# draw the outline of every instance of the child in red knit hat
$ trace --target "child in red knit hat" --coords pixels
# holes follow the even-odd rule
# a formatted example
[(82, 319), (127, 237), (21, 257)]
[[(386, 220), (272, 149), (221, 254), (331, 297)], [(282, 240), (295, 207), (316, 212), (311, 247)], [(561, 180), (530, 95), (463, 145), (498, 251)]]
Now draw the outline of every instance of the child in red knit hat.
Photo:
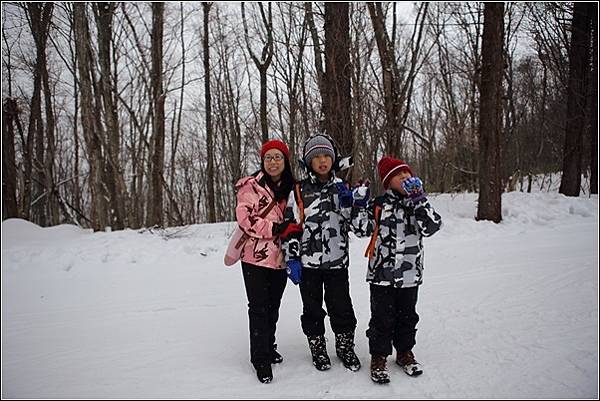
[(422, 238), (431, 236), (441, 228), (441, 218), (432, 207), (426, 197), (421, 180), (415, 176), (409, 165), (402, 160), (387, 156), (381, 159), (378, 164), (378, 172), (386, 193), (372, 201), (355, 216), (354, 226), (361, 229), (353, 231), (359, 236), (371, 236), (371, 240), (365, 254), (369, 259), (367, 278), (370, 286), (371, 317), (367, 333), (369, 340), (369, 349), (371, 356), (371, 379), (378, 383), (388, 383), (390, 379), (386, 364), (386, 357), (392, 354), (392, 346), (397, 350), (396, 362), (409, 376), (418, 376), (423, 372), (412, 351), (415, 344), (416, 326), (419, 319), (416, 309), (418, 287), (422, 283), (423, 263), (423, 249)]

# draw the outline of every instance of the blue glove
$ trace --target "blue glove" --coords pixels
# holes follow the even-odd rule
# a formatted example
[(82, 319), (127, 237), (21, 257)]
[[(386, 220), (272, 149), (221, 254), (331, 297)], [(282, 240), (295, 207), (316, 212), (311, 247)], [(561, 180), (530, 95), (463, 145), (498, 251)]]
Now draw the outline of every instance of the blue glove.
[(339, 204), (341, 208), (347, 208), (352, 207), (353, 201), (353, 195), (351, 190), (342, 182), (339, 182), (335, 184), (338, 191), (338, 194)]
[(426, 198), (426, 194), (423, 187), (422, 181), (417, 177), (409, 177), (402, 182), (402, 187), (407, 194), (410, 200), (416, 203)]
[(368, 203), (370, 194), (369, 181), (365, 181), (367, 182), (357, 184), (352, 191), (354, 203), (354, 206), (361, 207), (366, 207)]
[(287, 273), (288, 277), (292, 282), (292, 283), (296, 285), (300, 283), (301, 282), (302, 270), (302, 265), (300, 261), (295, 259), (292, 259), (286, 262), (287, 266)]

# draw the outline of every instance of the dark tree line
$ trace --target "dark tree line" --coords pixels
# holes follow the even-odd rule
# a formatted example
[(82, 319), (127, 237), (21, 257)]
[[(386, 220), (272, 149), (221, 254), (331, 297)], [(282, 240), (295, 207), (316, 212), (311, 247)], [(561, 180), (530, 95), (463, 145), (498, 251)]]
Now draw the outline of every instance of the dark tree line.
[(336, 139), (344, 155), (354, 155), (355, 165), (344, 178), (372, 180), (375, 192), (381, 191), (375, 167), (378, 158), (387, 153), (407, 160), (425, 181), (429, 192), (478, 191), (479, 197), (478, 219), (501, 220), (501, 194), (508, 190), (531, 191), (533, 181), (541, 176), (547, 189), (553, 173), (562, 172), (560, 192), (570, 196), (597, 192), (597, 3), (414, 3), (411, 13), (400, 3), (242, 3), (235, 7), (217, 3), (3, 3), (3, 166), (3, 218), (22, 217), (44, 226), (68, 222), (100, 230), (176, 225), (234, 219), (235, 181), (258, 167), (256, 150), (264, 140), (279, 136), (298, 158), (304, 138), (324, 129)]

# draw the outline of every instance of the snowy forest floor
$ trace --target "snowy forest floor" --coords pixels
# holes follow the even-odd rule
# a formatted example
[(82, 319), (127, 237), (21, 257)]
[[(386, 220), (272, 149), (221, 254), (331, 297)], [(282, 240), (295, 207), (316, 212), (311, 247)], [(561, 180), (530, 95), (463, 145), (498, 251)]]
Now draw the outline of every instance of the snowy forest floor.
[(369, 355), (365, 333), (370, 315), (364, 251), (368, 240), (351, 236), (350, 271), (351, 293), (358, 321), (356, 348), (364, 368), (354, 373), (346, 370), (335, 356), (333, 336), (327, 320), (328, 349), (334, 366), (327, 372), (319, 372), (312, 366), (307, 343), (300, 327), (301, 302), (298, 288), (288, 282), (282, 302), (277, 334), (278, 348), (285, 362), (274, 366), (274, 381), (268, 385), (259, 383), (249, 362), (247, 303), (239, 264), (227, 269), (221, 261), (234, 223), (196, 225), (157, 232), (128, 230), (96, 233), (67, 225), (45, 228), (14, 218), (2, 222), (2, 398), (521, 398), (598, 398), (598, 196), (570, 198), (554, 193), (509, 193), (503, 194), (503, 221), (499, 224), (475, 221), (477, 194), (431, 195), (431, 203), (442, 216), (444, 225), (438, 234), (425, 240), (425, 270), (417, 307), (420, 316), (415, 353), (426, 371), (420, 378), (407, 377), (394, 363), (389, 364), (392, 376), (390, 385), (375, 385), (368, 376)]

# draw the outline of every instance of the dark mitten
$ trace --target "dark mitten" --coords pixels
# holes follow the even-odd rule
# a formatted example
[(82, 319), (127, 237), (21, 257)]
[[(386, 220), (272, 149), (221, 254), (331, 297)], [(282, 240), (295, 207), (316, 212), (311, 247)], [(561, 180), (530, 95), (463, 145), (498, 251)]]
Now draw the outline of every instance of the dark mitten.
[(272, 228), (272, 232), (273, 236), (280, 236), (281, 233), (286, 230), (286, 229), (289, 225), (291, 222), (290, 220), (286, 220), (280, 223), (274, 222)]

